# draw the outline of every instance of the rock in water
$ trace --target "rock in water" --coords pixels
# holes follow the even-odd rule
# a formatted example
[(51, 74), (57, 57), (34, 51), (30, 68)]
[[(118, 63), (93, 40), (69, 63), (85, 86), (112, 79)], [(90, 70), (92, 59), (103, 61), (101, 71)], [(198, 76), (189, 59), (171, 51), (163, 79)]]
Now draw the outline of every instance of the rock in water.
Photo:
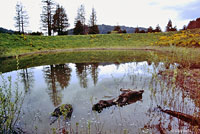
[(112, 101), (115, 99), (110, 99), (112, 100), (100, 100), (97, 104), (93, 105), (92, 110), (94, 110), (100, 113), (104, 108), (109, 107), (113, 105), (116, 105), (116, 103)]
[(73, 108), (71, 104), (62, 104), (62, 105), (56, 108), (52, 114), (51, 112), (51, 120), (52, 118), (50, 125), (54, 123), (59, 117), (63, 116), (65, 120), (70, 119), (73, 111)]
[(116, 98), (108, 100), (101, 100), (96, 104), (93, 105), (92, 110), (98, 111), (100, 113), (104, 108), (109, 107), (113, 105), (117, 105), (122, 107), (122, 106), (134, 103), (142, 99), (142, 95), (144, 91), (145, 90), (138, 90), (140, 91), (128, 89), (121, 89), (119, 90), (123, 93)]
[(138, 90), (140, 91), (128, 89), (127, 90), (123, 89), (124, 90), (120, 89), (121, 92), (122, 90), (122, 94), (118, 96), (115, 100), (114, 98), (114, 102), (121, 106), (128, 104), (131, 104), (132, 100), (139, 100), (139, 98), (141, 98), (144, 91), (145, 90)]

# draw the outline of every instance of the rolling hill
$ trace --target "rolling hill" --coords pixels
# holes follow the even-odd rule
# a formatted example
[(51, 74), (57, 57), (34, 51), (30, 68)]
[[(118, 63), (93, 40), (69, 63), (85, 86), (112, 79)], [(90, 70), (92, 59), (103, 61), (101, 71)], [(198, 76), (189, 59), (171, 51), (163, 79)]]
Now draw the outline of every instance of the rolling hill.
[[(102, 34), (108, 34), (106, 33), (113, 30), (115, 26), (108, 25), (102, 24), (103, 25), (98, 25), (98, 27), (101, 35)], [(126, 33), (131, 33), (135, 32), (135, 29), (137, 29), (133, 27), (121, 26), (120, 25), (121, 29), (121, 30), (125, 30), (128, 32)], [(68, 30), (68, 34), (70, 35), (73, 35), (73, 29), (69, 29), (71, 30)], [(145, 30), (146, 32), (147, 29), (142, 27), (138, 27), (140, 31), (141, 30)]]
[(11, 34), (15, 32), (12, 30), (10, 30), (0, 27), (0, 33), (10, 33)]

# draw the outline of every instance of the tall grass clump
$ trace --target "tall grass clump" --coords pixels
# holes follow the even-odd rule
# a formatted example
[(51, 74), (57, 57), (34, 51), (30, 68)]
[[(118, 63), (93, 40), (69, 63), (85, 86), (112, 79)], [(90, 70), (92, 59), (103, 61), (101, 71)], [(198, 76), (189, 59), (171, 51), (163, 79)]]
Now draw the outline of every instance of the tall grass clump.
[(0, 46), (0, 56), (1, 58), (3, 54), (4, 55), (7, 50), (7, 49)]
[(22, 93), (20, 92), (19, 91), (19, 87), (17, 81), (15, 84), (15, 89), (13, 90), (12, 82), (11, 77), (9, 77), (6, 79), (2, 76), (2, 73), (0, 78), (2, 83), (0, 86), (0, 132), (1, 134), (14, 133), (20, 133), (21, 131), (19, 127), (17, 127), (17, 124), (20, 119), (20, 115), (24, 97), (22, 97)]

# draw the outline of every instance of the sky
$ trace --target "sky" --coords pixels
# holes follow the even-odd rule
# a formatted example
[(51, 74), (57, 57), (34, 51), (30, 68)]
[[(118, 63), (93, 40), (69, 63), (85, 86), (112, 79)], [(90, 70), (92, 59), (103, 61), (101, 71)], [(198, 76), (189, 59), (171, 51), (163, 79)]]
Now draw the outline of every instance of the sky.
[[(86, 17), (86, 23), (88, 23), (93, 7), (95, 8), (97, 15), (97, 24), (116, 25), (123, 25), (133, 27), (143, 27), (147, 28), (151, 25), (154, 29), (158, 23), (164, 31), (169, 19), (171, 19), (173, 26), (177, 26), (178, 29), (182, 29), (183, 25), (187, 25), (190, 21), (200, 17), (200, 0), (53, 0), (58, 4), (62, 5), (65, 9), (69, 20), (70, 25), (69, 29), (74, 27), (74, 21), (77, 15), (77, 11), (81, 4), (85, 5)], [(41, 31), (40, 15), (42, 12), (42, 7), (41, 0), (1, 0), (0, 9), (0, 27), (15, 30), (17, 29), (14, 26), (15, 22), (14, 18), (16, 14), (15, 5), (16, 7), (17, 2), (21, 2), (25, 8), (28, 14), (29, 18), (29, 24), (25, 31), (30, 32), (37, 31)]]

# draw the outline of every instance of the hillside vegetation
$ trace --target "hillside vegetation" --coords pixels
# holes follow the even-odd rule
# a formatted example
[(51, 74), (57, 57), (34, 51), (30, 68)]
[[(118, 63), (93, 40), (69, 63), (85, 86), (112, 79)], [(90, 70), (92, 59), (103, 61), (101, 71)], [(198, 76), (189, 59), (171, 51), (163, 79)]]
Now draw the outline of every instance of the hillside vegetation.
[(0, 34), (0, 43), (1, 55), (4, 56), (10, 56), (27, 53), (32, 52), (43, 51), (47, 50), (64, 49), (85, 48), (122, 48), (141, 47), (148, 46), (158, 40), (160, 37), (165, 35), (165, 33), (156, 33), (152, 34), (148, 33), (150, 34), (111, 34), (101, 35), (103, 34), (95, 35), (82, 35), (54, 36), (40, 36), (22, 35), (18, 35)]
[(175, 33), (171, 35), (161, 36), (158, 41), (154, 43), (154, 45), (163, 46), (171, 46), (188, 47), (200, 47), (200, 29), (196, 29), (192, 30), (186, 30), (178, 32)]
[(194, 29), (196, 30), (191, 30), (176, 32), (154, 33), (120, 34), (108, 34), (86, 35), (79, 35), (57, 36), (41, 36), (23, 35), (18, 35), (0, 34), (0, 53), (1, 57), (20, 55), (32, 52), (30, 53), (53, 50), (78, 49), (102, 49), (107, 48), (105, 49), (120, 48), (126, 49), (133, 48), (141, 48), (143, 49), (147, 47), (149, 48), (153, 47), (154, 48), (163, 49), (156, 46), (163, 46), (167, 47), (171, 46), (192, 47), (200, 47), (200, 29)]

